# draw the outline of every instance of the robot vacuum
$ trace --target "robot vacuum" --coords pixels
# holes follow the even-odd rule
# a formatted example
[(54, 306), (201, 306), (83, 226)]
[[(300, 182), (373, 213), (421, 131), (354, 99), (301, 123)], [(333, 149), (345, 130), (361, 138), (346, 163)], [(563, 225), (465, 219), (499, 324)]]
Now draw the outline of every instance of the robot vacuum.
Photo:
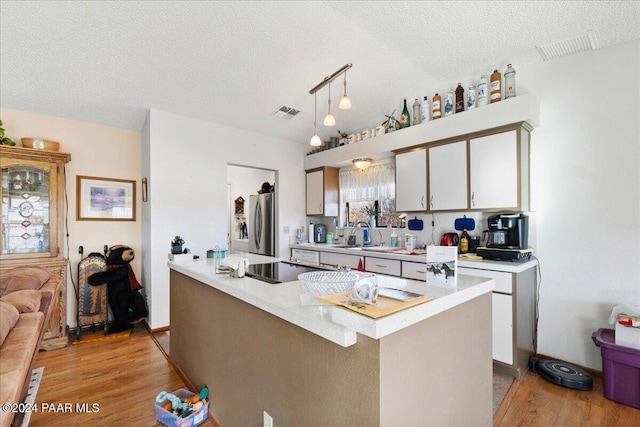
[(590, 374), (580, 368), (559, 360), (538, 359), (533, 356), (530, 361), (530, 366), (533, 372), (540, 374), (541, 377), (555, 384), (573, 389), (582, 390), (593, 390), (593, 380)]

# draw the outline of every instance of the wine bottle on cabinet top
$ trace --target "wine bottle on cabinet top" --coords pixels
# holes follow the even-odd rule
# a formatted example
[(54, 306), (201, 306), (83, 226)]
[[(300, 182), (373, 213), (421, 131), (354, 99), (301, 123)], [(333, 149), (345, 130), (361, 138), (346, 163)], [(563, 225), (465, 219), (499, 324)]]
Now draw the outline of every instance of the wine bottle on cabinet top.
[(404, 101), (404, 105), (402, 113), (401, 113), (399, 126), (401, 129), (404, 128), (409, 127), (411, 124), (411, 119), (407, 106), (407, 102), (405, 97)]
[(490, 85), (491, 89), (490, 94), (490, 102), (493, 103), (501, 101), (501, 74), (498, 70), (494, 70), (494, 71), (490, 78)]
[(441, 117), (441, 98), (438, 93), (436, 93), (433, 98), (432, 105), (432, 118), (433, 120), (440, 119)]
[(477, 106), (482, 106), (487, 104), (488, 102), (487, 81), (486, 77), (482, 74), (478, 83), (477, 92)]
[(515, 75), (516, 74), (515, 70), (512, 66), (512, 64), (508, 64), (504, 74), (505, 82), (505, 100), (516, 96)]
[(455, 113), (465, 112), (464, 111), (464, 90), (461, 83), (458, 83), (458, 85), (455, 91)]

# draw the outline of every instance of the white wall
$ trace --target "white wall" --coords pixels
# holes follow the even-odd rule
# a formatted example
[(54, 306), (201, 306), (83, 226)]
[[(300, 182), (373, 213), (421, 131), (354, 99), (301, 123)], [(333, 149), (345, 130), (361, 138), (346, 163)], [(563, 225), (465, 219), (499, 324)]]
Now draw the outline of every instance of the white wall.
[(532, 206), (537, 213), (537, 254), (541, 262), (542, 276), (540, 291), (539, 353), (601, 370), (600, 350), (591, 340), (592, 332), (604, 327), (610, 328), (608, 317), (613, 306), (624, 303), (640, 306), (640, 40), (531, 66), (516, 65), (518, 90), (535, 93), (540, 101), (541, 123), (532, 133)]
[[(295, 229), (304, 215), (304, 178), (303, 159), (307, 146), (256, 134), (221, 125), (176, 115), (152, 109), (142, 135), (143, 153), (148, 153), (149, 165), (143, 165), (142, 175), (149, 177), (149, 202), (147, 208), (150, 220), (149, 229), (143, 228), (143, 240), (149, 243), (148, 250), (149, 266), (145, 263), (145, 276), (150, 284), (151, 295), (149, 324), (153, 330), (169, 325), (169, 295), (167, 258), (170, 248), (170, 242), (175, 235), (181, 235), (193, 253), (205, 259), (207, 250), (215, 246), (226, 247), (227, 243), (228, 206), (227, 195), (227, 163), (274, 170), (278, 184), (278, 230), (285, 226)], [(279, 239), (278, 244), (280, 257), (289, 258), (289, 237), (278, 233)]]

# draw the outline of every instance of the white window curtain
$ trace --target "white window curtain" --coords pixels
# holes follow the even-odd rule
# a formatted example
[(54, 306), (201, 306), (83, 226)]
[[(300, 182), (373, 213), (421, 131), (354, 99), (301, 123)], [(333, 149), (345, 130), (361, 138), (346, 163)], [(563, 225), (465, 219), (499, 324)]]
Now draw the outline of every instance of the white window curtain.
[(378, 201), (382, 203), (387, 200), (395, 200), (395, 164), (391, 162), (372, 166), (364, 170), (347, 170), (340, 172), (339, 177), (341, 205), (352, 202), (361, 202), (366, 201), (371, 202)]

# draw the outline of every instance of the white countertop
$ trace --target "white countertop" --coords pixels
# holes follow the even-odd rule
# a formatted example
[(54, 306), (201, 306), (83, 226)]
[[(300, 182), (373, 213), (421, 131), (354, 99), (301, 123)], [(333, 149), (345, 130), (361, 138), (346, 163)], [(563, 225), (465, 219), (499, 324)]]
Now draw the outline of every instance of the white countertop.
[[(422, 263), (426, 263), (426, 255), (411, 255), (397, 254), (390, 252), (383, 252), (372, 250), (363, 249), (362, 247), (344, 247), (344, 245), (338, 244), (304, 243), (291, 245), (290, 248), (311, 250), (325, 252), (341, 253), (360, 256), (381, 258)], [(458, 261), (458, 266), (463, 267), (514, 273), (519, 273), (534, 267), (537, 265), (537, 260), (531, 259), (520, 261), (498, 261), (478, 259), (467, 259), (463, 254)]]
[[(433, 300), (401, 311), (376, 320), (340, 307), (310, 303), (302, 285), (299, 281), (278, 284), (269, 284), (249, 277), (233, 278), (225, 274), (215, 274), (215, 267), (219, 260), (203, 258), (205, 259), (181, 261), (168, 261), (167, 265), (172, 269), (237, 298), (344, 347), (350, 346), (356, 343), (358, 333), (372, 338), (378, 339), (473, 299), (483, 294), (492, 292), (495, 280), (463, 275), (459, 275), (457, 288), (453, 289), (428, 285), (424, 282), (378, 275), (380, 286), (404, 289), (430, 296)], [(261, 263), (279, 261), (279, 259), (252, 254), (242, 254), (252, 263)]]

